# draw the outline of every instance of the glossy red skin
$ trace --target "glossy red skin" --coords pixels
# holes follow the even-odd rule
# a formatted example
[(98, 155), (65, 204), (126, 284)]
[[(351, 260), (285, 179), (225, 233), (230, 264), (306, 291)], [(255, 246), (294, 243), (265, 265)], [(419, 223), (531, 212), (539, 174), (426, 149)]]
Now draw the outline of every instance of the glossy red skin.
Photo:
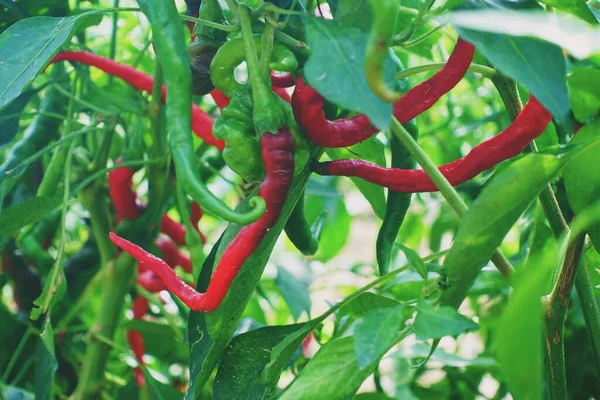
[(203, 215), (203, 212), (200, 206), (196, 202), (192, 202), (192, 209), (191, 211), (190, 220), (194, 228), (198, 233), (200, 236), (201, 240), (203, 244), (206, 243), (206, 238), (204, 234), (200, 231), (198, 224)]
[(181, 223), (174, 220), (169, 217), (167, 213), (165, 213), (161, 221), (160, 228), (160, 232), (164, 233), (170, 237), (177, 245), (181, 246), (185, 246), (185, 226)]
[(279, 73), (271, 72), (271, 79), (273, 87), (284, 88), (286, 88), (291, 87), (295, 85), (295, 81), (291, 73)]
[[(472, 149), (466, 156), (452, 162), (443, 165), (438, 168), (453, 186), (463, 183), (501, 162), (518, 155), (528, 144), (542, 133), (552, 118), (551, 113), (544, 108), (533, 96), (514, 121), (502, 132)], [(437, 191), (438, 189), (423, 170), (410, 170), (382, 167), (378, 165), (361, 160), (336, 160), (334, 161), (314, 164), (314, 169), (318, 174), (357, 177), (390, 189), (394, 191), (412, 193)]]
[[(127, 332), (128, 341), (136, 359), (140, 365), (144, 365), (143, 357), (145, 353), (143, 337), (139, 331), (131, 330)], [(137, 296), (134, 302), (133, 309), (134, 319), (142, 319), (147, 312), (149, 307), (148, 301), (143, 297)], [(141, 368), (136, 366), (135, 373), (135, 378), (138, 387), (143, 387), (145, 382), (145, 377)]]
[[(332, 148), (347, 147), (366, 140), (378, 131), (371, 123), (366, 115), (359, 115), (349, 118), (343, 118), (332, 121), (326, 119), (323, 107), (325, 99), (315, 90), (298, 78), (292, 101), (292, 106), (296, 120), (304, 130), (311, 141), (323, 147)], [(473, 45), (459, 38), (454, 50), (443, 68), (426, 81), (411, 89), (396, 102), (393, 107), (393, 114), (400, 123), (405, 124), (430, 108), (445, 94), (458, 84), (466, 73), (471, 63), (475, 49)]]
[(169, 265), (162, 260), (145, 251), (140, 247), (122, 238), (111, 232), (109, 236), (110, 240), (123, 250), (127, 252), (162, 278), (170, 292), (178, 297), (191, 309), (195, 311), (213, 311), (217, 309), (226, 295), (233, 280), (248, 257), (254, 252), (268, 232), (276, 223), (283, 208), (293, 179), (295, 142), (291, 134), (287, 128), (281, 128), (277, 134), (265, 133), (261, 136), (261, 145), (265, 164), (266, 176), (259, 188), (259, 196), (265, 199), (267, 207), (264, 215), (255, 222), (245, 226), (241, 229), (223, 253), (216, 267), (206, 293), (198, 293), (195, 289), (184, 282), (177, 276)]
[[(110, 59), (89, 52), (81, 51), (65, 51), (57, 54), (50, 62), (50, 64), (61, 61), (73, 61), (78, 62), (98, 68), (110, 75), (120, 78), (137, 89), (151, 93), (153, 89), (154, 81), (153, 77), (130, 66), (122, 64)], [(199, 137), (209, 144), (213, 145), (222, 150), (224, 149), (224, 142), (215, 138), (212, 133), (213, 120), (207, 113), (196, 105), (192, 104), (191, 122), (193, 132)], [(162, 102), (164, 103), (167, 91), (166, 86), (162, 85)]]
[[(116, 210), (119, 221), (123, 219), (130, 220), (135, 220), (140, 216), (141, 212), (139, 205), (137, 203), (137, 197), (132, 188), (132, 178), (135, 172), (134, 170), (128, 167), (124, 167), (110, 170), (108, 177), (109, 194)], [(119, 164), (122, 160), (118, 159), (115, 163)]]

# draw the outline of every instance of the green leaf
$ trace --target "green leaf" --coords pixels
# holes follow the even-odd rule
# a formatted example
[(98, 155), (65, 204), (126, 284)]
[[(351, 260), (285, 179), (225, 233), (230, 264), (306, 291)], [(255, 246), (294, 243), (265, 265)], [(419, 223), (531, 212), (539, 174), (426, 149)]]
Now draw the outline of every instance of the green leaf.
[(54, 341), (53, 332), (49, 316), (45, 320), (43, 329), (36, 344), (35, 361), (35, 399), (54, 399), (54, 384), (55, 374), (58, 367), (58, 362), (55, 356)]
[[(392, 104), (379, 99), (369, 88), (364, 69), (364, 62), (368, 35), (356, 28), (340, 26), (336, 22), (315, 18), (307, 18), (307, 41), (311, 49), (311, 54), (305, 66), (305, 75), (309, 84), (313, 87), (328, 100), (346, 109), (359, 113), (366, 114), (374, 125), (381, 129), (388, 129), (391, 122)], [(384, 65), (384, 73), (387, 82), (391, 87), (394, 83), (394, 62), (389, 56)]]
[[(563, 175), (568, 201), (575, 214), (583, 213), (587, 208), (599, 203), (600, 195), (600, 157), (597, 156), (600, 154), (600, 120), (597, 120), (592, 123), (581, 128), (570, 143), (585, 145), (585, 148), (581, 151), (566, 165)], [(600, 222), (587, 229), (588, 234), (597, 251), (600, 251)]]
[(360, 369), (368, 368), (374, 363), (378, 362), (394, 344), (398, 341), (401, 331), (405, 324), (404, 305), (398, 305), (394, 307), (376, 308), (368, 312), (364, 317), (360, 319), (356, 325), (354, 333), (354, 347), (357, 360)]
[(326, 261), (330, 260), (338, 254), (344, 246), (349, 236), (352, 219), (346, 208), (343, 195), (336, 191), (329, 191), (325, 196), (315, 195), (311, 179), (307, 187), (305, 205), (305, 210), (307, 219), (311, 225), (321, 215), (324, 210), (327, 213), (319, 243), (319, 249), (314, 258), (319, 260)]
[(277, 276), (275, 282), (277, 286), (281, 291), (284, 298), (296, 322), (305, 311), (310, 318), (311, 301), (308, 290), (309, 285), (299, 279), (285, 268), (277, 265)]
[(345, 0), (340, 1), (334, 13), (334, 20), (340, 23), (341, 25), (349, 27), (354, 27), (366, 32), (370, 30), (371, 26), (372, 16), (371, 8), (368, 3), (368, 0)]
[(51, 17), (34, 17), (21, 20), (10, 27), (0, 35), (0, 81), (0, 110), (18, 97), (22, 92), (41, 71), (58, 51), (62, 45), (69, 41), (76, 30), (79, 23), (96, 15), (98, 11), (93, 11), (73, 16), (57, 18)]
[(0, 147), (4, 146), (12, 140), (18, 131), (19, 127), (19, 122), (24, 109), (34, 95), (38, 93), (40, 89), (33, 89), (21, 93), (12, 103), (0, 111)]
[(323, 400), (338, 400), (350, 398), (357, 391), (364, 380), (374, 371), (378, 364), (376, 361), (363, 369), (359, 368), (352, 336), (329, 341), (319, 350), (288, 389), (280, 396), (278, 400), (295, 400), (300, 399)]
[(183, 363), (188, 364), (189, 358), (187, 345), (183, 343), (173, 335), (173, 329), (171, 326), (154, 322), (134, 319), (123, 322), (123, 328), (129, 330), (135, 330), (140, 332), (144, 340), (146, 354), (151, 355), (167, 363)]
[(457, 308), (466, 296), (481, 269), (489, 260), (515, 222), (541, 191), (556, 175), (564, 165), (568, 158), (545, 154), (530, 154), (518, 159), (500, 172), (490, 181), (461, 220), (453, 245), (446, 257), (439, 284), (442, 289), (441, 304)]
[(351, 301), (343, 305), (336, 314), (337, 318), (339, 319), (344, 316), (351, 316), (358, 317), (363, 315), (374, 309), (378, 308), (389, 307), (393, 308), (402, 304), (397, 301), (388, 297), (381, 296), (371, 292), (367, 292), (361, 294)]
[(571, 105), (576, 118), (580, 121), (584, 121), (600, 112), (600, 70), (588, 68), (577, 68), (568, 76), (567, 81), (569, 88)]
[(436, 308), (427, 302), (422, 300), (418, 303), (417, 310), (417, 314), (412, 329), (419, 340), (432, 339), (439, 339), (445, 336), (452, 336), (454, 337), (466, 332), (474, 331), (478, 329), (478, 325), (471, 320), (463, 316), (451, 307), (445, 306)]
[[(6, 236), (16, 232), (21, 228), (31, 223), (36, 222), (62, 203), (62, 199), (57, 197), (36, 197), (31, 199), (10, 207), (3, 210), (0, 216), (0, 237)], [(4, 184), (8, 179), (2, 182)]]
[(586, 4), (585, 0), (540, 0), (540, 2), (549, 6), (557, 9), (577, 16), (588, 23), (589, 23), (597, 26), (598, 22)]
[[(362, 142), (349, 148), (330, 149), (326, 149), (327, 154), (334, 159), (339, 159), (358, 158), (375, 163), (382, 166), (386, 166), (385, 151), (385, 145), (374, 136)], [(384, 190), (382, 186), (370, 183), (362, 179), (351, 177), (353, 183), (359, 190), (371, 205), (373, 209), (379, 218), (383, 219), (385, 215), (386, 201)]]
[[(465, 368), (470, 366), (491, 369), (497, 367), (497, 363), (493, 358), (487, 357), (478, 357), (474, 359), (468, 359), (452, 354), (447, 353), (438, 348), (434, 351), (429, 360), (441, 363), (448, 367)], [(423, 359), (428, 357), (431, 350), (431, 346), (424, 343), (417, 343), (409, 347), (403, 347), (393, 354), (394, 357), (400, 357), (408, 359)]]
[(568, 115), (570, 108), (567, 85), (565, 80), (566, 74), (566, 67), (565, 58), (560, 47), (549, 43), (529, 38), (507, 36), (461, 28), (457, 28), (460, 35), (474, 45), (499, 71), (527, 87), (536, 98), (559, 120), (568, 126)]
[(514, 397), (525, 399), (542, 399), (543, 382), (543, 347), (541, 342), (543, 327), (543, 310), (541, 296), (545, 294), (546, 284), (556, 262), (557, 247), (553, 248), (538, 257), (527, 266), (523, 268), (519, 268), (512, 278), (513, 290), (506, 307), (502, 312), (496, 333), (495, 354)]
[(394, 243), (405, 255), (413, 267), (422, 278), (426, 280), (428, 273), (427, 267), (417, 252), (411, 248), (407, 247), (400, 243)]
[[(450, 13), (449, 22), (454, 25), (467, 29), (521, 37), (535, 37), (553, 43), (566, 50), (575, 57), (582, 59), (591, 57), (600, 52), (600, 44), (597, 39), (600, 28), (596, 25), (591, 25), (575, 18), (563, 15), (559, 17), (552, 13), (532, 10), (523, 11), (497, 10), (480, 10), (476, 11), (459, 11)], [(449, 21), (444, 20), (445, 24)]]
[(297, 331), (308, 323), (282, 326), (270, 326), (253, 330), (235, 337), (227, 347), (215, 379), (213, 396), (215, 400), (244, 399), (251, 400), (267, 398), (273, 393), (276, 383), (261, 380), (262, 371), (269, 361), (271, 350), (289, 334)]

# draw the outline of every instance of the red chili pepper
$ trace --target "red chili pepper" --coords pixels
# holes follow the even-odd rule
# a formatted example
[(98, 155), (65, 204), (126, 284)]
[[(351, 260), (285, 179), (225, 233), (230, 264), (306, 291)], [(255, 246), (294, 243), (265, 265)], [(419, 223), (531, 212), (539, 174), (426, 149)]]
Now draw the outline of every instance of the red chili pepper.
[[(297, 122), (305, 131), (308, 137), (315, 143), (323, 147), (334, 148), (351, 146), (367, 139), (378, 131), (371, 123), (366, 115), (358, 115), (351, 118), (343, 118), (332, 121), (327, 120), (323, 110), (324, 98), (315, 90), (304, 83), (302, 79), (298, 78), (292, 100), (292, 105)], [(459, 38), (454, 50), (443, 68), (428, 80), (411, 89), (394, 104), (393, 113), (400, 123), (405, 124), (435, 104), (441, 97), (452, 89), (465, 75), (471, 63), (475, 49), (473, 45)]]
[[(145, 353), (143, 337), (139, 331), (130, 330), (127, 334), (128, 338), (128, 341), (136, 359), (140, 365), (145, 365), (143, 358)], [(137, 296), (134, 302), (133, 309), (134, 319), (141, 320), (147, 312), (149, 307), (148, 301), (143, 297)], [(145, 382), (145, 377), (141, 368), (136, 366), (135, 371), (135, 377), (138, 387), (143, 387)]]
[(223, 93), (219, 90), (217, 89), (213, 89), (210, 93), (215, 103), (219, 109), (222, 109), (226, 107), (229, 103), (229, 98)]
[(265, 178), (259, 188), (259, 196), (264, 198), (267, 206), (265, 214), (255, 222), (245, 226), (241, 229), (223, 253), (215, 270), (206, 293), (199, 293), (192, 287), (183, 282), (164, 261), (145, 251), (140, 247), (126, 240), (119, 237), (112, 231), (109, 236), (111, 241), (127, 252), (162, 278), (170, 292), (177, 296), (191, 309), (195, 311), (213, 311), (218, 308), (225, 296), (231, 284), (245, 261), (255, 250), (268, 232), (276, 223), (282, 210), (293, 178), (295, 145), (293, 137), (287, 128), (281, 128), (277, 134), (265, 133), (261, 136), (261, 143), (266, 173)]
[(169, 236), (177, 245), (181, 246), (185, 246), (185, 228), (184, 224), (176, 221), (169, 217), (167, 213), (165, 213), (161, 221), (160, 227), (160, 231), (165, 234)]
[[(110, 171), (108, 175), (109, 194), (116, 210), (118, 218), (117, 220), (119, 223), (122, 219), (131, 220), (136, 220), (140, 215), (141, 211), (139, 206), (137, 203), (137, 197), (132, 188), (132, 178), (135, 172), (134, 170), (128, 167), (122, 167)], [(117, 159), (116, 164), (120, 163), (122, 159)]]
[[(65, 51), (57, 54), (50, 62), (50, 64), (61, 61), (75, 61), (98, 68), (112, 76), (115, 76), (125, 81), (137, 89), (151, 93), (153, 89), (154, 80), (151, 76), (132, 67), (92, 53), (83, 51)], [(196, 105), (192, 103), (192, 129), (195, 134), (209, 144), (213, 145), (223, 151), (224, 146), (224, 142), (215, 138), (212, 134), (212, 128), (213, 122), (211, 117), (204, 111)], [(166, 98), (167, 87), (162, 85), (162, 101), (164, 102)]]
[(206, 238), (204, 234), (200, 231), (198, 224), (203, 215), (203, 212), (200, 206), (196, 202), (192, 202), (192, 208), (190, 218), (192, 224), (194, 228), (198, 233), (200, 236), (202, 243), (206, 243)]
[[(442, 173), (454, 187), (463, 183), (501, 162), (517, 155), (524, 149), (526, 145), (541, 134), (552, 119), (552, 115), (532, 96), (517, 118), (501, 133), (477, 146), (467, 155), (459, 159), (438, 167)], [(329, 162), (313, 164), (314, 171), (321, 175), (330, 175), (358, 177), (371, 182), (398, 192), (407, 192), (412, 193), (437, 191), (436, 187), (431, 180), (423, 170), (411, 170), (391, 168), (387, 168), (361, 160), (337, 160)]]
[(271, 77), (272, 85), (275, 87), (282, 88), (286, 88), (294, 86), (295, 82), (293, 77), (291, 73), (279, 73), (271, 72)]

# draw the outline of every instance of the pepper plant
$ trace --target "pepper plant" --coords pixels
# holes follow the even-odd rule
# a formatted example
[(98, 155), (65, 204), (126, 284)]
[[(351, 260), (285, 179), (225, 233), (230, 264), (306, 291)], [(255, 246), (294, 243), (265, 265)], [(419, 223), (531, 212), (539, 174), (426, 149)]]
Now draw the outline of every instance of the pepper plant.
[(0, 8), (0, 399), (26, 398), (255, 399), (559, 399), (600, 397), (600, 316), (596, 291), (600, 284), (600, 88), (598, 2), (391, 0), (126, 0), (65, 1), (6, 0)]

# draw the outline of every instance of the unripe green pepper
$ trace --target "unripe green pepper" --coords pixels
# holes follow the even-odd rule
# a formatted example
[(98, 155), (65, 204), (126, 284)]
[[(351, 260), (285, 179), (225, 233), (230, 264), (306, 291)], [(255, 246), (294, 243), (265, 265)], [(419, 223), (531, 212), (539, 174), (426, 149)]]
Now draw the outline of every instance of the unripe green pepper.
[(225, 141), (225, 148), (223, 151), (223, 158), (228, 166), (245, 180), (251, 182), (260, 181), (264, 174), (264, 168), (261, 153), (260, 143), (254, 132), (252, 120), (252, 97), (250, 92), (247, 87), (234, 92), (230, 100), (230, 104), (223, 109), (221, 118), (216, 121), (213, 127), (213, 133), (216, 137)]
[[(230, 97), (234, 91), (242, 88), (243, 84), (236, 81), (234, 73), (236, 67), (244, 61), (246, 57), (244, 44), (242, 36), (229, 41), (221, 46), (215, 55), (210, 66), (210, 76), (214, 86), (226, 95)], [(269, 67), (275, 71), (292, 72), (296, 71), (298, 67), (298, 62), (293, 52), (282, 44), (274, 43), (273, 50)], [(259, 57), (261, 52), (261, 38), (259, 34), (254, 36), (257, 53)]]

